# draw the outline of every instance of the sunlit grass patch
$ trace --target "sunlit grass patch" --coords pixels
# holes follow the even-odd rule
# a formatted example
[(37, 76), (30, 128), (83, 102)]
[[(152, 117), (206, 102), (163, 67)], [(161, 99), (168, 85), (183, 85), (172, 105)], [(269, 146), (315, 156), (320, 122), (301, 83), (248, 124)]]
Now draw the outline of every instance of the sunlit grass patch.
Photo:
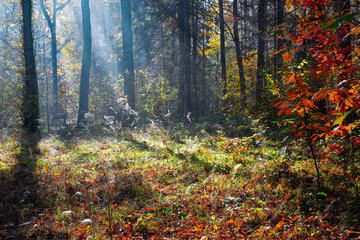
[[(40, 150), (33, 173), (36, 180), (37, 198), (41, 204), (37, 205), (22, 205), (23, 216), (18, 224), (25, 238), (63, 238), (74, 239), (92, 237), (92, 239), (119, 238), (187, 238), (200, 239), (204, 236), (211, 238), (231, 238), (274, 239), (286, 237), (299, 238), (307, 238), (323, 236), (343, 236), (344, 232), (339, 230), (339, 222), (344, 226), (357, 225), (355, 215), (347, 220), (351, 215), (350, 211), (358, 209), (356, 205), (346, 208), (340, 199), (346, 199), (349, 203), (354, 201), (355, 188), (350, 191), (339, 191), (345, 173), (326, 162), (322, 163), (323, 185), (319, 189), (314, 180), (316, 175), (310, 160), (305, 155), (300, 159), (293, 154), (285, 154), (277, 148), (277, 143), (270, 142), (254, 147), (249, 139), (227, 138), (220, 134), (215, 136), (205, 135), (188, 137), (179, 135), (174, 140), (171, 133), (158, 128), (136, 132), (127, 132), (123, 135), (112, 137), (64, 140), (54, 137), (43, 139), (39, 145)], [(11, 178), (11, 166), (15, 166), (17, 156), (22, 149), (14, 142), (3, 141), (2, 148), (9, 150), (4, 153), (5, 161), (1, 161), (3, 168), (2, 173), (5, 178)], [(345, 210), (341, 213), (336, 211), (337, 206)]]

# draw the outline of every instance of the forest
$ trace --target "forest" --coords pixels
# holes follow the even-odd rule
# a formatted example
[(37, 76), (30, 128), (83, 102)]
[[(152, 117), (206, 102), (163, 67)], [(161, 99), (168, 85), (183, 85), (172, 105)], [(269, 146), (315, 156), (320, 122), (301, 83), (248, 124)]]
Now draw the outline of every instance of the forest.
[(242, 239), (360, 239), (360, 0), (0, 0), (0, 239)]

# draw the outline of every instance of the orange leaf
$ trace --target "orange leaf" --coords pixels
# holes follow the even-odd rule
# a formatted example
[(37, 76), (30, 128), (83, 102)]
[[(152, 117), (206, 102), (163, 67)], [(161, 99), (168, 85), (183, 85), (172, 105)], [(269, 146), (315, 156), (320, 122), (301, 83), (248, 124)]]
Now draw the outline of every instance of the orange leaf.
[(148, 207), (144, 208), (144, 210), (154, 211), (155, 209), (151, 207)]
[(328, 89), (326, 88), (323, 89), (317, 92), (313, 95), (312, 100), (314, 102), (318, 102), (326, 98), (326, 97), (328, 93)]
[(289, 107), (290, 105), (290, 103), (286, 101), (284, 101), (279, 103), (275, 106), (278, 107), (280, 109), (284, 109)]
[(286, 223), (283, 221), (279, 221), (281, 222), (277, 223), (276, 228), (280, 228)]
[(285, 50), (285, 48), (281, 49), (280, 50), (273, 53), (273, 55), (279, 54), (281, 52)]
[(296, 91), (292, 90), (287, 93), (287, 98), (290, 100), (294, 100), (298, 98), (299, 96), (300, 98), (300, 94)]
[(151, 171), (154, 173), (152, 174), (157, 174), (157, 171), (153, 168), (151, 168)]
[(337, 102), (341, 99), (341, 95), (339, 93), (337, 89), (333, 89), (329, 91), (329, 101), (336, 102)]
[(227, 224), (232, 225), (234, 224), (234, 220), (229, 220), (228, 219)]
[(291, 55), (287, 52), (283, 54), (282, 53), (282, 57), (284, 61), (292, 61), (294, 58), (295, 57)]
[(301, 98), (300, 102), (301, 102), (302, 105), (306, 107), (313, 108), (315, 107), (314, 103), (310, 100), (306, 98)]

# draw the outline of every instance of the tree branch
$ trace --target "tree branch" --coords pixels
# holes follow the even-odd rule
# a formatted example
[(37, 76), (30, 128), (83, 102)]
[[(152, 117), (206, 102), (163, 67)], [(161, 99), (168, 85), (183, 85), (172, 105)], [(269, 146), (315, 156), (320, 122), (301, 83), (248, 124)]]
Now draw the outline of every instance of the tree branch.
[(44, 4), (44, 0), (40, 0), (40, 3), (41, 9), (44, 15), (50, 29), (52, 28), (53, 24), (49, 15), (45, 8)]
[(70, 35), (59, 48), (57, 51), (58, 54), (62, 49), (63, 48), (69, 43), (73, 36), (75, 32), (72, 32)]
[(67, 6), (71, 1), (72, 0), (68, 0), (68, 1), (64, 3), (55, 9), (55, 12), (57, 12), (61, 10)]
[(12, 49), (22, 54), (23, 55), (24, 55), (23, 51), (20, 50), (15, 47), (5, 39), (3, 38), (0, 39), (5, 45), (7, 45)]

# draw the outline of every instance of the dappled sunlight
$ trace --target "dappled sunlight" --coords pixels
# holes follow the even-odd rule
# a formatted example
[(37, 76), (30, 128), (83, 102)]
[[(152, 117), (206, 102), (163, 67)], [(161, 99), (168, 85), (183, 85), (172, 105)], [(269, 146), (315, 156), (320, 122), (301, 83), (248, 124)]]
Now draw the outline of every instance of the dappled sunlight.
[(360, 239), (360, 80), (360, 35), (359, 0), (300, 0), (294, 1), (190, 0), (0, 0), (0, 239), (200, 239)]

